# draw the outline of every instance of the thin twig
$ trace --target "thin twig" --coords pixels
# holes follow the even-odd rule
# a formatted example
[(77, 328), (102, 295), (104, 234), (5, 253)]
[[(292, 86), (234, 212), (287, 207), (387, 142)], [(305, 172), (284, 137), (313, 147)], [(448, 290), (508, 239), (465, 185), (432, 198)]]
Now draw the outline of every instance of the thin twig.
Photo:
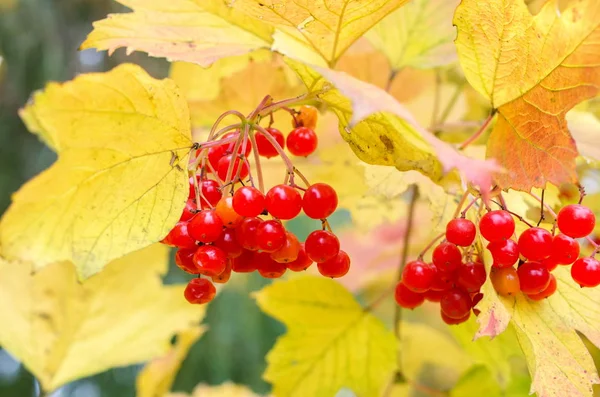
[(458, 149), (461, 150), (465, 149), (466, 147), (478, 139), (485, 131), (489, 125), (493, 118), (496, 112), (494, 109), (490, 114), (484, 121), (480, 128), (473, 135), (460, 145)]
[(538, 222), (536, 226), (538, 226), (538, 227), (545, 218), (544, 213), (544, 202), (545, 190), (542, 190), (540, 203), (541, 201), (540, 210), (540, 217)]

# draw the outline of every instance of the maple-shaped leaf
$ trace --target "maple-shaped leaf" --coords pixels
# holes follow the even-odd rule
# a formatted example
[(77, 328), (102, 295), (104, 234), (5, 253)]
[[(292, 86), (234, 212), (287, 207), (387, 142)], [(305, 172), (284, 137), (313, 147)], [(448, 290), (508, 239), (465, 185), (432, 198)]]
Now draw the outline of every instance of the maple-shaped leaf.
[(333, 65), (348, 48), (355, 41), (387, 15), (409, 0), (373, 0), (366, 2), (350, 0), (320, 0), (310, 1), (284, 0), (237, 0), (231, 4), (236, 9), (272, 25), (277, 29), (274, 39), (273, 48), (286, 55), (300, 57), (306, 61), (314, 62), (315, 57), (308, 53), (314, 51), (327, 65)]
[(387, 330), (381, 321), (360, 306), (350, 293), (335, 281), (320, 277), (306, 276), (287, 281), (280, 281), (266, 287), (255, 295), (260, 309), (287, 325), (287, 333), (279, 339), (267, 356), (267, 367), (264, 378), (273, 384), (274, 395), (297, 396), (334, 396), (341, 388), (348, 388), (358, 395), (370, 396), (379, 395), (389, 381), (396, 366), (396, 343), (393, 334)]
[(0, 261), (0, 316), (2, 323), (0, 330), (0, 345), (15, 357), (39, 380), (43, 389), (49, 392), (69, 382), (104, 371), (113, 367), (130, 365), (162, 356), (169, 350), (169, 342), (174, 334), (196, 326), (203, 317), (205, 308), (191, 305), (183, 298), (184, 286), (163, 286), (161, 276), (167, 271), (169, 260), (168, 247), (156, 244), (111, 262), (102, 273), (81, 283), (77, 279), (74, 264), (67, 262), (55, 263), (32, 275), (32, 264)]
[(106, 73), (86, 74), (64, 84), (50, 83), (45, 90), (34, 94), (32, 100), (20, 113), (31, 131), (37, 134), (58, 153), (58, 160), (48, 169), (24, 185), (12, 198), (12, 203), (0, 222), (0, 243), (2, 255), (8, 258), (33, 262), (36, 271), (47, 264), (63, 260), (74, 261), (80, 277), (87, 277), (99, 271), (110, 261), (162, 239), (179, 219), (188, 194), (187, 156), (192, 146), (187, 104), (172, 80), (154, 80), (138, 66), (126, 64)]
[(185, 61), (207, 66), (219, 59), (230, 56), (243, 54), (259, 48), (268, 48), (271, 43), (272, 28), (258, 20), (237, 11), (221, 0), (115, 0), (132, 9), (133, 13), (109, 14), (108, 18), (94, 23), (94, 29), (81, 46), (81, 49), (94, 48), (101, 50), (108, 50), (111, 54), (116, 48), (125, 47), (129, 53), (135, 50), (147, 52), (151, 56), (164, 57), (172, 61)]
[(576, 181), (575, 160), (578, 154), (575, 143), (569, 132), (565, 118), (566, 113), (579, 102), (597, 95), (600, 87), (600, 2), (593, 0), (572, 1), (564, 10), (559, 11), (554, 1), (548, 1), (536, 16), (532, 16), (523, 0), (507, 0), (491, 2), (464, 0), (456, 10), (454, 22), (459, 30), (456, 43), (462, 67), (469, 82), (476, 90), (489, 99), (492, 106), (497, 109), (497, 120), (488, 141), (488, 157), (497, 159), (508, 172), (496, 176), (501, 186), (527, 191), (533, 187), (544, 187), (547, 182), (558, 184)]

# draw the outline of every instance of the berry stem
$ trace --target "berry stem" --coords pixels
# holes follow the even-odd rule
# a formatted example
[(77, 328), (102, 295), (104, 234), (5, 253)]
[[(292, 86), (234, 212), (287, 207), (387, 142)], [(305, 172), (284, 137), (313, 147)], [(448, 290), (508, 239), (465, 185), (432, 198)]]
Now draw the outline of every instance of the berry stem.
[(289, 181), (291, 185), (294, 185), (294, 167), (290, 159), (282, 148), (278, 143), (271, 135), (270, 133), (266, 131), (263, 127), (258, 124), (251, 125), (257, 130), (261, 132), (266, 139), (271, 143), (283, 160), (285, 164), (288, 171), (289, 177)]
[(273, 99), (271, 95), (266, 95), (259, 104), (255, 109), (255, 110), (250, 113), (247, 118), (250, 121), (255, 121), (257, 117), (261, 116), (260, 115), (261, 110), (262, 110), (267, 107), (273, 103)]
[(535, 199), (541, 203), (542, 208), (546, 208), (546, 210), (555, 218), (553, 219), (557, 219), (557, 215), (555, 211), (546, 203), (545, 204), (544, 200), (533, 193), (529, 192), (528, 194)]
[(226, 175), (225, 181), (225, 185), (226, 185), (232, 182), (233, 172), (234, 168), (237, 162), (238, 171), (243, 167), (240, 161), (238, 161), (238, 155), (240, 147), (243, 141), (246, 140), (246, 136), (248, 127), (247, 123), (244, 128), (244, 132), (239, 134), (233, 148), (231, 157), (232, 161), (229, 164)]
[(467, 211), (482, 197), (476, 197), (469, 202), (469, 203), (461, 213), (461, 218), (465, 218), (466, 216)]
[(460, 199), (458, 203), (455, 211), (453, 215), (453, 218), (457, 218), (459, 215), (463, 206), (467, 199), (469, 195), (469, 194), (468, 190), (464, 192)]
[(544, 213), (544, 202), (545, 190), (542, 190), (540, 203), (541, 201), (540, 210), (540, 217), (536, 226), (538, 226), (538, 227), (545, 218)]
[[(246, 122), (246, 118), (239, 112), (234, 110), (231, 110), (224, 113), (220, 116), (217, 119), (213, 125), (209, 134), (207, 141), (210, 141), (214, 139), (215, 133), (216, 130), (218, 126), (224, 118), (230, 115), (233, 115), (241, 119), (241, 124), (238, 125), (240, 125)], [(217, 135), (218, 137), (218, 132)]]
[(300, 105), (309, 104), (315, 101), (318, 97), (320, 95), (328, 91), (328, 89), (321, 90), (298, 96), (294, 98), (287, 99), (269, 104), (270, 105), (266, 106), (257, 113), (258, 116), (263, 117), (280, 109), (283, 107), (295, 107)]
[(297, 176), (301, 179), (308, 189), (311, 185), (307, 178), (295, 167), (294, 166), (294, 171)]
[(580, 194), (580, 198), (579, 199), (578, 204), (582, 204), (582, 202), (585, 196), (586, 196), (585, 187), (584, 187), (580, 184), (578, 184), (578, 189)]
[(418, 257), (421, 261), (423, 257), (428, 250), (439, 240), (446, 235), (444, 234), (446, 233), (441, 233), (432, 239), (428, 244), (421, 252), (418, 256)]
[(490, 114), (484, 121), (480, 128), (469, 138), (461, 144), (458, 148), (459, 150), (463, 150), (469, 145), (478, 139), (485, 131), (489, 125), (493, 118), (496, 112), (495, 108)]
[(256, 175), (258, 179), (258, 184), (260, 192), (264, 194), (264, 182), (261, 163), (255, 136), (254, 131), (251, 127), (249, 130), (249, 137), (251, 144), (254, 149), (254, 157), (256, 165)]
[(522, 222), (526, 224), (528, 227), (533, 228), (534, 226), (528, 222), (520, 215), (514, 212), (507, 209), (506, 206), (505, 206), (498, 202), (493, 200), (490, 200), (497, 205), (503, 210), (514, 216)]
[(593, 256), (598, 252), (600, 251), (600, 245), (596, 243), (593, 239), (588, 236), (585, 237), (589, 244), (593, 246), (594, 247), (594, 251), (591, 256)]

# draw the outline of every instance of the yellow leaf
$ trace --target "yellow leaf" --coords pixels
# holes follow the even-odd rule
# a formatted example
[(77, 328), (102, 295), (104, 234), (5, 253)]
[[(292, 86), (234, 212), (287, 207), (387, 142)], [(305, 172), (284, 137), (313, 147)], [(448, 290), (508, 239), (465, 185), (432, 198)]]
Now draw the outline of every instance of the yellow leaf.
[(195, 387), (192, 394), (178, 393), (171, 393), (166, 397), (260, 397), (245, 386), (235, 384), (230, 382), (226, 382), (217, 386), (213, 386), (200, 384)]
[(273, 384), (275, 396), (333, 396), (342, 388), (347, 388), (360, 396), (374, 396), (379, 394), (389, 381), (396, 366), (396, 345), (394, 337), (377, 318), (361, 307), (347, 290), (333, 280), (317, 277), (304, 276), (288, 281), (277, 282), (261, 290), (256, 296), (258, 304), (263, 311), (281, 321), (287, 326), (287, 332), (276, 344), (267, 357), (268, 366), (264, 378)]
[(399, 70), (407, 66), (418, 68), (431, 68), (452, 63), (456, 58), (456, 51), (453, 42), (455, 35), (455, 30), (452, 24), (452, 17), (459, 0), (414, 0), (385, 18), (366, 34), (367, 38), (381, 51), (388, 57), (393, 70)]
[(600, 162), (600, 148), (598, 144), (598, 134), (600, 131), (600, 120), (591, 113), (578, 111), (572, 111), (567, 114), (566, 118), (571, 132), (575, 140), (580, 155), (584, 156), (589, 160)]
[(136, 379), (136, 383), (137, 397), (164, 397), (170, 390), (183, 361), (188, 354), (189, 350), (204, 333), (204, 329), (200, 327), (194, 327), (183, 331), (178, 334), (176, 343), (168, 353), (151, 361), (141, 370)]
[(260, 21), (238, 12), (221, 0), (171, 0), (167, 2), (162, 0), (115, 0), (132, 9), (133, 13), (109, 14), (108, 18), (94, 23), (94, 29), (81, 46), (81, 49), (95, 48), (99, 50), (107, 50), (111, 53), (118, 48), (126, 46), (128, 53), (137, 50), (147, 52), (150, 56), (164, 57), (171, 61), (184, 61), (208, 66), (219, 59), (234, 55), (240, 55), (259, 48), (269, 47), (271, 41), (272, 29)]
[(201, 321), (205, 308), (188, 304), (183, 297), (183, 286), (163, 286), (161, 278), (168, 268), (168, 247), (156, 244), (110, 263), (103, 272), (81, 284), (77, 279), (73, 265), (67, 262), (55, 263), (33, 275), (31, 264), (0, 261), (0, 318), (4, 319), (0, 332), (0, 345), (17, 358), (34, 374), (46, 391), (51, 391), (69, 382), (118, 366), (124, 366), (152, 359), (165, 354), (170, 348), (170, 339), (174, 333), (187, 329)]
[(488, 397), (502, 397), (503, 394), (499, 384), (497, 383), (489, 369), (485, 366), (477, 365), (472, 368), (466, 373), (464, 375), (450, 392), (449, 397), (471, 397), (477, 395), (482, 395)]
[[(317, 53), (328, 65), (333, 65), (352, 43), (388, 14), (404, 4), (408, 0), (375, 0), (367, 2), (358, 2), (350, 0), (319, 0), (308, 2), (298, 2), (294, 0), (237, 0), (232, 4), (235, 8), (265, 22), (270, 23), (282, 33), (292, 37), (284, 40), (278, 39), (274, 44), (275, 48), (287, 55), (298, 56), (298, 47), (302, 45)], [(288, 51), (285, 47), (291, 43), (293, 51)]]
[(600, 48), (597, 41), (600, 36), (600, 3), (594, 0), (573, 2), (560, 13), (554, 1), (548, 1), (536, 17), (532, 16), (522, 0), (506, 0), (495, 2), (485, 2), (466, 0), (457, 9), (454, 21), (458, 28), (457, 47), (462, 66), (471, 85), (490, 100), (492, 106), (498, 109), (498, 119), (488, 141), (488, 157), (497, 159), (508, 172), (497, 176), (501, 186), (527, 191), (533, 187), (544, 187), (548, 181), (557, 185), (577, 180), (575, 165), (577, 149), (567, 127), (564, 115), (580, 101), (596, 96), (600, 88)]
[(30, 130), (43, 138), (58, 154), (58, 160), (48, 169), (27, 183), (12, 197), (13, 202), (0, 223), (0, 244), (3, 256), (33, 262), (35, 271), (52, 262), (67, 260), (74, 262), (81, 277), (87, 277), (101, 270), (110, 261), (162, 239), (180, 217), (188, 192), (186, 167), (187, 155), (192, 146), (187, 105), (171, 80), (154, 80), (136, 65), (122, 65), (107, 73), (87, 74), (63, 84), (50, 83), (44, 91), (36, 93), (21, 113)]

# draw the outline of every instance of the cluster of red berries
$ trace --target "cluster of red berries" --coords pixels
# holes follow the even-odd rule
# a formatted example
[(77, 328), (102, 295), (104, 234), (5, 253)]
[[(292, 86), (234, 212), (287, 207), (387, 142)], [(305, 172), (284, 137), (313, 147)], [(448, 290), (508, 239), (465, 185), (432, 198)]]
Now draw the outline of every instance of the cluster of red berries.
[[(521, 233), (518, 240), (512, 239), (515, 232), (515, 222), (511, 213), (505, 210), (488, 211), (479, 221), (479, 232), (488, 242), (486, 247), (494, 259), (489, 276), (496, 292), (502, 296), (513, 296), (520, 291), (533, 300), (542, 300), (552, 295), (557, 289), (556, 278), (550, 273), (560, 265), (571, 265), (571, 274), (575, 282), (584, 287), (595, 287), (600, 285), (600, 262), (592, 256), (579, 258), (580, 246), (577, 239), (588, 236), (595, 228), (595, 215), (590, 209), (580, 204), (564, 206), (557, 215), (556, 223), (558, 234), (539, 227), (530, 227)], [(395, 298), (400, 307), (413, 309), (427, 300), (440, 303), (442, 319), (448, 324), (459, 324), (470, 318), (471, 308), (477, 316), (476, 304), (484, 297), (480, 290), (487, 276), (485, 267), (477, 255), (473, 255), (470, 248), (474, 241), (477, 231), (474, 223), (464, 217), (451, 220), (446, 227), (445, 239), (432, 252), (432, 263), (426, 263), (421, 258), (406, 264), (401, 280), (396, 287)]]
[[(230, 142), (199, 149), (197, 156), (205, 155), (209, 163), (219, 156), (215, 179), (207, 178), (212, 166), (206, 165), (200, 167), (200, 172), (190, 178), (190, 188), (188, 200), (179, 221), (161, 242), (178, 248), (175, 256), (176, 264), (187, 273), (199, 275), (188, 283), (184, 293), (186, 299), (191, 303), (203, 304), (212, 300), (217, 292), (213, 283), (226, 283), (233, 272), (246, 273), (257, 271), (265, 278), (279, 278), (288, 270), (303, 271), (316, 262), (320, 273), (324, 276), (335, 278), (346, 274), (350, 266), (350, 258), (340, 247), (339, 239), (330, 230), (327, 218), (337, 209), (338, 199), (335, 189), (324, 183), (309, 184), (305, 189), (296, 185), (288, 173), (289, 181), (272, 187), (264, 194), (252, 184), (246, 185), (242, 180), (250, 175), (229, 166), (236, 146), (245, 148), (234, 159), (243, 161), (249, 152), (243, 153), (251, 136), (241, 136), (239, 130), (234, 137), (238, 140), (234, 148)], [(282, 220), (290, 220), (299, 215), (302, 210), (309, 218), (321, 220), (323, 228), (312, 232), (303, 243), (282, 225)], [(272, 140), (260, 141), (260, 130), (255, 136), (259, 153), (270, 158), (271, 152), (263, 144), (271, 144)], [(288, 146), (302, 142), (300, 126), (288, 136)], [(281, 154), (282, 150), (277, 139), (274, 148), (275, 152)], [(307, 146), (299, 145), (300, 151), (304, 155), (308, 154)], [(264, 133), (273, 133), (268, 128)]]

